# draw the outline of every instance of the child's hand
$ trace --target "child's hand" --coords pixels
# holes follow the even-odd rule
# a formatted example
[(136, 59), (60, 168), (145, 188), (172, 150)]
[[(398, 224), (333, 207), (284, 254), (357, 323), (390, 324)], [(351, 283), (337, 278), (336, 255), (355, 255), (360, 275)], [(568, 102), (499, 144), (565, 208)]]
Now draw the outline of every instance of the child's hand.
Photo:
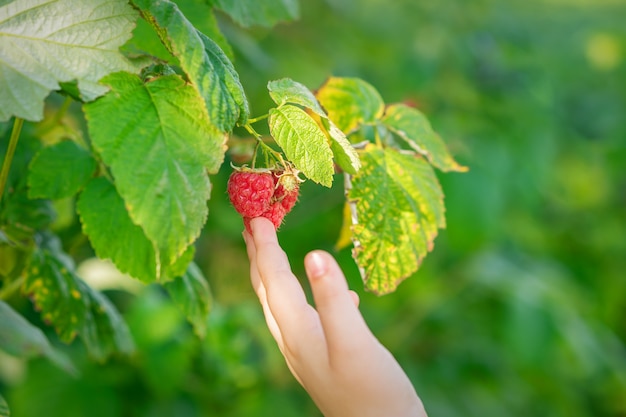
[(273, 224), (265, 218), (256, 218), (251, 221), (253, 236), (244, 231), (251, 267), (251, 281), (263, 308), (267, 324), (281, 351), (292, 373), (309, 394), (326, 417), (365, 417), (426, 416), (423, 406), (408, 378), (391, 354), (381, 345), (368, 328), (358, 309), (358, 298), (355, 293), (349, 290), (344, 276), (336, 262), (328, 253), (321, 251), (310, 252), (305, 259), (305, 266), (315, 300), (316, 308), (308, 304), (301, 285), (292, 272), (286, 255), (279, 245)]

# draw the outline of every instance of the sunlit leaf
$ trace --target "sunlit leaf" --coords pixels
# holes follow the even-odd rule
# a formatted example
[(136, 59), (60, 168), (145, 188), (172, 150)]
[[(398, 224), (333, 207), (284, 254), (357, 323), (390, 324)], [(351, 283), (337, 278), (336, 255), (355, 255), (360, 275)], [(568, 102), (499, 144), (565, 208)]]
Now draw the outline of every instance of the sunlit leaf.
[(319, 101), (328, 114), (329, 118), (345, 133), (348, 134), (359, 127), (362, 123), (372, 123), (382, 117), (384, 109), (384, 103), (379, 93), (374, 87), (362, 80), (357, 78), (348, 78), (330, 77), (317, 92), (316, 96)]
[(206, 333), (207, 320), (212, 304), (212, 298), (209, 286), (204, 276), (196, 264), (192, 262), (185, 273), (171, 281), (163, 284), (174, 302), (186, 316), (189, 321), (193, 326), (195, 333), (200, 337), (204, 337)]
[(76, 370), (71, 362), (65, 355), (53, 348), (43, 332), (37, 327), (30, 323), (3, 301), (0, 301), (0, 349), (13, 356), (26, 359), (38, 356), (43, 356), (50, 360), (55, 365), (69, 373), (76, 374)]
[(352, 203), (346, 202), (343, 209), (343, 217), (342, 226), (339, 232), (339, 235), (335, 244), (335, 249), (340, 250), (347, 247), (352, 244), (352, 223), (353, 225), (352, 216), (352, 208), (351, 210)]
[(19, 0), (0, 6), (0, 104), (0, 122), (14, 116), (35, 121), (43, 119), (43, 106), (45, 97), (52, 91), (60, 89), (59, 83), (77, 80), (80, 93), (84, 100), (89, 101), (105, 93), (108, 88), (98, 84), (99, 79), (112, 72), (123, 70), (133, 71), (132, 65), (117, 49), (131, 37), (134, 22), (138, 16), (126, 0)]
[(273, 27), (277, 22), (293, 20), (299, 18), (299, 4), (298, 0), (213, 0), (214, 5), (228, 14), (232, 17), (234, 21), (245, 27), (253, 26), (257, 25), (267, 27)]
[(54, 145), (42, 149), (32, 160), (28, 179), (29, 193), (29, 198), (38, 198), (59, 199), (72, 196), (80, 190), (87, 183), (94, 173), (97, 165), (90, 153), (72, 141), (63, 141)]
[(307, 87), (302, 84), (287, 78), (278, 80), (268, 82), (268, 89), (272, 98), (277, 105), (281, 106), (285, 104), (293, 104), (301, 106), (313, 112), (312, 116), (315, 121), (323, 127), (328, 137), (332, 152), (336, 162), (343, 170), (349, 173), (356, 173), (361, 165), (357, 153), (344, 134), (329, 118), (322, 108), (314, 95)]
[(439, 228), (445, 227), (443, 196), (440, 186), (431, 166), (422, 158), (416, 155), (404, 153), (391, 148), (384, 149), (370, 144), (361, 154), (362, 168), (352, 181), (352, 188), (348, 194), (349, 200), (355, 202), (358, 222), (352, 228), (355, 245), (354, 255), (359, 266), (363, 269), (366, 288), (374, 293), (383, 294), (393, 291), (400, 282), (416, 271), (427, 252), (431, 250)]
[(324, 126), (330, 140), (330, 144), (336, 163), (346, 172), (350, 174), (355, 174), (360, 169), (361, 163), (357, 152), (345, 135), (330, 119), (322, 119), (322, 123)]
[(89, 130), (94, 146), (113, 173), (117, 190), (124, 201), (133, 223), (141, 226), (149, 240), (154, 243), (158, 256), (168, 264), (173, 263), (198, 236), (208, 214), (206, 202), (210, 193), (210, 186), (207, 170), (214, 173), (221, 165), (225, 150), (225, 135), (218, 131), (209, 121), (202, 102), (196, 91), (176, 75), (160, 77), (143, 84), (138, 77), (125, 73), (117, 73), (102, 80), (112, 88), (112, 92), (85, 107)]
[(319, 115), (323, 117), (327, 117), (326, 113), (323, 110), (312, 92), (304, 85), (288, 78), (281, 79), (269, 82), (267, 87), (273, 101), (279, 106), (289, 103), (299, 105), (312, 110)]
[(110, 182), (104, 178), (99, 178), (91, 181), (80, 195), (77, 204), (77, 210), (80, 215), (83, 231), (88, 237), (98, 257), (102, 259), (111, 259), (119, 270), (147, 283), (153, 282), (159, 278), (160, 267), (157, 263), (154, 248), (141, 228), (133, 223), (124, 204), (124, 202)]
[(329, 187), (332, 183), (334, 170), (333, 165), (333, 155), (324, 132), (311, 116), (298, 107), (291, 105), (284, 105), (270, 110), (269, 119), (269, 125), (271, 134), (284, 151), (288, 159), (306, 176), (313, 181)]
[(467, 171), (467, 168), (458, 164), (449, 153), (445, 144), (439, 135), (432, 129), (431, 125), (425, 116), (418, 110), (403, 104), (395, 104), (387, 107), (384, 117), (382, 120), (387, 127), (401, 138), (414, 150), (426, 156), (431, 163), (443, 171), (458, 171), (462, 172)]
[(247, 101), (237, 73), (229, 59), (216, 43), (197, 30), (181, 12), (175, 4), (167, 0), (156, 2), (149, 0), (134, 0), (133, 2), (140, 8), (143, 15), (155, 28), (161, 39), (170, 52), (178, 59), (183, 70), (188, 76), (191, 82), (204, 98), (211, 122), (224, 132), (231, 131), (236, 122), (243, 123), (247, 119), (249, 111)]

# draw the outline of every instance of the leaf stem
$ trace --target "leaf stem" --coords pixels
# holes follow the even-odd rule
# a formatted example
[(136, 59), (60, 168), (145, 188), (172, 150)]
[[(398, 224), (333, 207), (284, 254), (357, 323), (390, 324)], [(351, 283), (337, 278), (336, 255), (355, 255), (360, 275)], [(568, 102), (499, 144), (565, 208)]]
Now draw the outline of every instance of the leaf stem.
[(20, 118), (15, 118), (13, 128), (8, 146), (6, 155), (4, 159), (0, 173), (0, 202), (2, 199), (8, 176), (17, 144), (20, 135), (24, 120)]
[[(252, 161), (253, 167), (255, 163), (259, 147), (263, 150), (266, 157), (269, 155), (273, 157), (276, 161), (283, 165), (285, 164), (282, 154), (276, 151), (264, 142), (260, 134), (248, 123), (244, 126), (247, 131), (257, 139), (257, 145), (255, 149)], [(270, 163), (265, 163), (268, 165)]]
[(269, 113), (258, 117), (249, 119), (247, 120), (247, 124), (250, 124), (255, 123), (259, 121), (263, 120), (269, 117)]
[(22, 285), (25, 279), (25, 275), (21, 275), (21, 276), (1, 289), (0, 292), (0, 300), (6, 300), (16, 292)]

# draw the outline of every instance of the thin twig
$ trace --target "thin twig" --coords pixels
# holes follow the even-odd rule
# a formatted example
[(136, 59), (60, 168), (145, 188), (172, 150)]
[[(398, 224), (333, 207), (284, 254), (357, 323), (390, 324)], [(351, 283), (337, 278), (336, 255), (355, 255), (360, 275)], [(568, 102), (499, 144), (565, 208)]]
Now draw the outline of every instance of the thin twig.
[(6, 155), (2, 164), (2, 168), (0, 172), (0, 202), (2, 199), (8, 176), (17, 144), (20, 134), (24, 120), (20, 118), (15, 118), (13, 128), (8, 146)]

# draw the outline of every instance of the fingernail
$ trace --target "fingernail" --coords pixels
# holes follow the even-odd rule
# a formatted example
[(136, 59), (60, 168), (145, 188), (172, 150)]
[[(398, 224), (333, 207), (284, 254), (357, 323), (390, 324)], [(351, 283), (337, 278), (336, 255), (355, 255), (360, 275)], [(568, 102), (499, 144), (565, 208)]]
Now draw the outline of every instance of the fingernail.
[(323, 256), (319, 251), (313, 251), (308, 254), (307, 264), (306, 267), (308, 275), (312, 278), (317, 278), (321, 277), (325, 275), (327, 271), (327, 266)]

